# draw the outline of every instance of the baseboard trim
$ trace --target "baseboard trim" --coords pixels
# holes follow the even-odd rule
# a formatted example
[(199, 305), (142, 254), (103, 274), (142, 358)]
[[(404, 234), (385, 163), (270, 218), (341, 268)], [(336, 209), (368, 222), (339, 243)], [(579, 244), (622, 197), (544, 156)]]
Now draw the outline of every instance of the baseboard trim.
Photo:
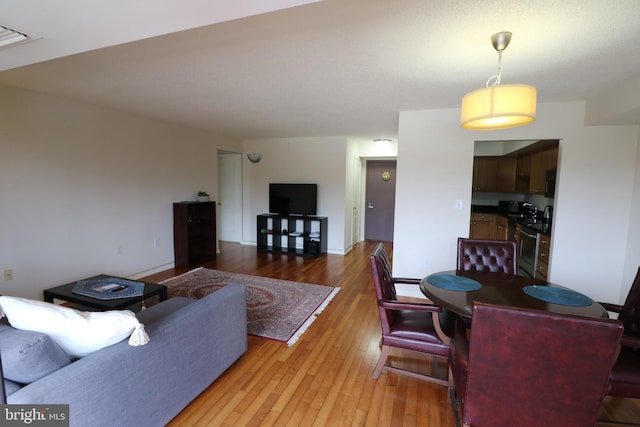
[(170, 269), (175, 268), (175, 262), (172, 262), (165, 264), (146, 270), (127, 276), (127, 278), (135, 280), (155, 274)]

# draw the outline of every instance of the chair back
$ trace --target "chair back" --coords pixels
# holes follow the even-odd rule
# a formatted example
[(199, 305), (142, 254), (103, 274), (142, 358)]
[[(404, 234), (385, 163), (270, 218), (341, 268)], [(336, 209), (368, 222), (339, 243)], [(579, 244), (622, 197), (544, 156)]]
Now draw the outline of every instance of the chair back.
[(610, 377), (610, 381), (611, 387), (609, 391), (609, 395), (635, 399), (640, 399), (640, 349), (640, 314), (640, 267), (627, 295), (624, 305), (620, 306), (616, 304), (603, 304), (607, 309), (618, 313), (618, 320), (621, 321), (624, 327), (624, 333), (622, 341), (622, 347), (616, 363), (613, 368)]
[(388, 255), (386, 252), (382, 243), (378, 243), (374, 250), (370, 256), (370, 261), (374, 284), (375, 286), (377, 299), (396, 300), (397, 296), (395, 287), (393, 283), (393, 279)]
[(458, 238), (458, 247), (457, 270), (471, 270), (497, 272), (501, 272), (515, 275), (518, 273), (516, 241)]
[(382, 243), (378, 243), (369, 258), (372, 276), (377, 299), (383, 335), (390, 333), (390, 324), (393, 323), (395, 312), (394, 310), (387, 310), (380, 305), (382, 300), (393, 301), (397, 300), (397, 296), (391, 273), (388, 256)]
[(582, 427), (595, 425), (602, 401), (607, 392), (609, 373), (616, 359), (623, 325), (617, 320), (586, 318), (533, 310), (518, 309), (475, 303), (472, 316), (468, 359), (469, 363), (464, 404), (464, 421), (470, 425), (499, 427), (504, 426), (571, 426)]
[(624, 304), (618, 318), (622, 323), (624, 327), (624, 334), (635, 336), (640, 336), (640, 268), (639, 268), (633, 283), (629, 291)]

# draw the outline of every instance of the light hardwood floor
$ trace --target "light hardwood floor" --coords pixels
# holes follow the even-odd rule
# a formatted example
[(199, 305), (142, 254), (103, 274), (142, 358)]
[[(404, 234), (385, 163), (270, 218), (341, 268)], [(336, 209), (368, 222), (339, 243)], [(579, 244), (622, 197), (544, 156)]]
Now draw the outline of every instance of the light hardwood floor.
[[(290, 347), (283, 343), (253, 336), (248, 337), (249, 351), (176, 417), (168, 426), (344, 426), (349, 425), (451, 427), (456, 426), (453, 411), (445, 388), (428, 382), (384, 372), (377, 381), (370, 378), (379, 355), (380, 327), (367, 258), (375, 244), (368, 241), (358, 244), (345, 256), (329, 254), (318, 259), (258, 252), (255, 247), (221, 242), (221, 252), (216, 259), (203, 265), (209, 268), (295, 281), (341, 287), (340, 291), (297, 343)], [(608, 398), (603, 407), (602, 419), (640, 423), (640, 402), (633, 400)], [(430, 371), (430, 362), (413, 353), (394, 353), (394, 362), (411, 368)], [(183, 268), (169, 270), (144, 278), (149, 281), (160, 281), (188, 271)], [(599, 427), (627, 425), (602, 422)]]

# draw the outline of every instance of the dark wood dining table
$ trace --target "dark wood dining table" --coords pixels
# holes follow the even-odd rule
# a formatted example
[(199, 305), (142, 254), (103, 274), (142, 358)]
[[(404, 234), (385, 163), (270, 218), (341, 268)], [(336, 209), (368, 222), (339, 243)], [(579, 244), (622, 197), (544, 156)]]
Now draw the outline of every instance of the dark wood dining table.
[[(471, 271), (457, 271), (453, 270), (436, 273), (421, 280), (420, 287), (423, 294), (432, 301), (445, 309), (462, 316), (471, 317), (472, 313), (472, 308), (474, 301), (498, 305), (517, 307), (596, 318), (607, 318), (608, 314), (604, 307), (596, 301), (591, 301), (590, 305), (575, 306), (547, 302), (533, 297), (526, 293), (523, 289), (529, 285), (546, 286), (569, 289), (565, 287), (542, 280), (512, 274)], [(429, 282), (429, 278), (438, 275), (452, 275), (465, 277), (480, 283), (481, 287), (477, 290), (467, 291), (460, 291), (444, 289)]]

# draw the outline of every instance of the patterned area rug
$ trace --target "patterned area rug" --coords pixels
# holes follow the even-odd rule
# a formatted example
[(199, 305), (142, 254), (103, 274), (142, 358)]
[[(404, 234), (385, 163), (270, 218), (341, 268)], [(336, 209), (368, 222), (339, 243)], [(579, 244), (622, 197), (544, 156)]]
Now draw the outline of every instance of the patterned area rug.
[(290, 346), (294, 344), (341, 288), (289, 281), (208, 269), (201, 267), (160, 283), (168, 286), (168, 297), (179, 296), (199, 299), (230, 283), (241, 282), (247, 286), (247, 329), (250, 334), (285, 342)]

